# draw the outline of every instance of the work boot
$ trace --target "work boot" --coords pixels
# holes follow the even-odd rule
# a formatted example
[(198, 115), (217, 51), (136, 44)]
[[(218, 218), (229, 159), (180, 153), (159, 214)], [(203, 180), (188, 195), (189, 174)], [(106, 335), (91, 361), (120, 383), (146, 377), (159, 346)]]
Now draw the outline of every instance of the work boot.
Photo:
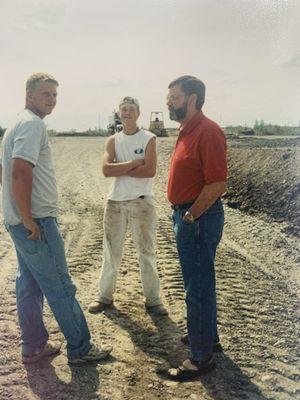
[(149, 306), (145, 305), (146, 311), (150, 314), (152, 314), (158, 316), (164, 316), (168, 315), (168, 311), (166, 309), (163, 304), (157, 304), (159, 305)]
[(22, 354), (22, 360), (24, 364), (29, 364), (34, 363), (38, 361), (43, 358), (54, 356), (59, 354), (61, 349), (62, 344), (59, 342), (48, 341), (42, 349), (39, 349), (34, 352), (27, 355)]
[(92, 343), (90, 349), (87, 354), (74, 358), (68, 358), (68, 363), (72, 365), (75, 365), (84, 364), (88, 362), (99, 361), (106, 359), (110, 354), (113, 348), (110, 346), (97, 347)]
[(100, 301), (93, 301), (93, 302), (89, 304), (88, 311), (91, 313), (98, 313), (102, 312), (106, 309), (111, 307), (112, 306), (112, 302), (110, 303), (104, 303)]

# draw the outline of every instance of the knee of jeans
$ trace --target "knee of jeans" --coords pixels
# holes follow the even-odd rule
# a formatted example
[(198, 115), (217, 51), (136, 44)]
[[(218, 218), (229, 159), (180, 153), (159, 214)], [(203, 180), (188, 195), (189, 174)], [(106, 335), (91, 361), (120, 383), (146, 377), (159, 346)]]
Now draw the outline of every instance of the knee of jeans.
[(189, 306), (193, 306), (197, 305), (197, 302), (194, 296), (187, 292), (186, 294), (185, 301), (186, 305)]
[(20, 282), (20, 278), (16, 278), (16, 293), (17, 301), (20, 302), (25, 300), (26, 299), (32, 299), (39, 298), (42, 296), (42, 292), (40, 288), (35, 284), (28, 283)]
[(66, 294), (70, 297), (75, 297), (75, 296), (77, 289), (75, 285), (71, 279), (69, 283), (65, 285), (65, 290)]
[(74, 283), (70, 280), (70, 281), (62, 283), (61, 285), (57, 285), (55, 289), (46, 290), (45, 295), (49, 303), (51, 303), (62, 300), (62, 299), (75, 297), (76, 291), (76, 287)]
[(205, 290), (197, 289), (195, 290), (187, 290), (186, 292), (186, 296), (185, 301), (187, 305), (193, 306), (197, 306), (207, 299), (209, 295)]

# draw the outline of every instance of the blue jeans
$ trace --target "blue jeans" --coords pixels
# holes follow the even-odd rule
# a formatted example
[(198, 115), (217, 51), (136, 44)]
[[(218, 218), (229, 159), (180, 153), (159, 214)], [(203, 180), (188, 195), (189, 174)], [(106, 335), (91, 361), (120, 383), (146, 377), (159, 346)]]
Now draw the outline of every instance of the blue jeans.
[(192, 224), (183, 221), (182, 217), (189, 207), (173, 212), (174, 230), (183, 278), (186, 295), (187, 315), (187, 326), (192, 356), (194, 360), (201, 362), (204, 358), (212, 353), (214, 341), (218, 340), (217, 325), (217, 315), (215, 281), (215, 270), (214, 266), (216, 250), (221, 238), (224, 224), (224, 213), (221, 201), (218, 200)]
[(51, 217), (35, 219), (42, 232), (42, 240), (31, 240), (27, 238), (29, 232), (22, 224), (6, 226), (15, 245), (18, 261), (18, 267), (16, 281), (17, 306), (22, 342), (22, 354), (27, 355), (42, 348), (46, 343), (49, 336), (43, 321), (43, 301), (45, 297), (67, 342), (67, 353), (69, 358), (75, 358), (86, 354), (91, 347), (89, 330), (83, 313), (75, 297), (76, 289), (68, 272), (64, 248), (64, 244), (57, 225), (56, 219)]

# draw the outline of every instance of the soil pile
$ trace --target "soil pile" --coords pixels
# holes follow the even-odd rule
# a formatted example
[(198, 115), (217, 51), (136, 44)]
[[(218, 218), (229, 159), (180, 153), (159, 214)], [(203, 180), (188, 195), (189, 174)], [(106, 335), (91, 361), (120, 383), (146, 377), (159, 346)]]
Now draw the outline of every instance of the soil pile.
[(225, 198), (229, 207), (237, 208), (250, 214), (259, 214), (263, 216), (271, 218), (278, 222), (287, 222), (287, 225), (283, 228), (285, 232), (300, 236), (300, 203), (299, 199), (300, 185), (300, 138), (274, 138), (270, 139), (260, 138), (228, 138), (228, 150), (229, 178), (227, 191)]

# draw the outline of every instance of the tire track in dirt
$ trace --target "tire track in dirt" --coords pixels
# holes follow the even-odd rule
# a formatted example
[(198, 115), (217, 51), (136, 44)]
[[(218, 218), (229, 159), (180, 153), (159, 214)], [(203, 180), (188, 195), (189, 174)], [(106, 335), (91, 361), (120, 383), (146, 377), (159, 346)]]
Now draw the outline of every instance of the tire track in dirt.
[[(257, 259), (248, 260), (238, 244), (231, 246), (225, 243), (220, 248), (217, 266), (217, 271), (220, 329), (221, 336), (225, 349), (225, 359), (219, 355), (219, 385), (227, 389), (226, 398), (261, 398), (265, 395), (280, 399), (292, 399), (299, 389), (297, 382), (299, 375), (297, 364), (299, 360), (292, 354), (297, 345), (294, 311), (298, 299), (289, 293), (284, 285), (279, 285), (276, 280), (269, 279), (265, 271), (260, 271)], [(164, 385), (150, 370), (143, 371), (143, 360), (154, 367), (148, 357), (155, 357), (154, 363), (159, 364), (166, 361), (172, 365), (185, 355), (185, 350), (177, 351), (179, 328), (185, 327), (185, 320), (183, 316), (184, 304), (184, 292), (169, 218), (159, 221), (158, 238), (158, 267), (163, 289), (164, 299), (176, 324), (172, 321), (176, 328), (170, 332), (168, 323), (155, 321), (158, 326), (158, 334), (150, 326), (142, 306), (143, 299), (137, 264), (132, 241), (128, 236), (125, 243), (125, 250), (118, 281), (116, 299), (117, 309), (103, 314), (99, 318), (106, 318), (118, 324), (110, 327), (116, 330), (118, 326), (129, 333), (130, 338), (134, 345), (134, 355), (124, 357), (121, 350), (116, 359), (127, 360), (125, 369), (115, 370), (111, 373), (128, 377), (130, 381), (124, 382), (124, 386), (131, 389), (128, 393), (123, 392), (123, 396), (138, 396), (141, 392), (141, 382), (145, 387), (160, 384), (160, 393)], [(83, 252), (89, 261), (92, 254), (98, 253), (96, 259), (99, 255), (99, 240), (95, 238), (88, 246), (89, 250)], [(124, 337), (118, 331), (116, 344), (119, 349), (124, 348)], [(231, 377), (228, 381), (228, 369), (223, 368), (225, 363), (230, 363), (229, 373)], [(97, 238), (101, 233), (102, 227), (99, 220), (97, 231)], [(138, 356), (140, 369), (133, 368)], [(260, 393), (259, 386), (264, 383), (264, 395)], [(213, 391), (216, 384), (215, 380), (212, 386), (205, 389)], [(228, 385), (232, 378), (233, 374), (235, 378), (235, 384)], [(84, 248), (82, 242), (79, 246), (80, 252)], [(128, 373), (128, 364), (134, 371)], [(176, 396), (180, 394), (180, 389), (176, 388)], [(132, 390), (139, 383), (137, 391)], [(76, 268), (76, 276), (80, 271)], [(149, 379), (141, 378), (146, 375)]]
[[(154, 392), (150, 399), (162, 398), (169, 399), (168, 394), (164, 393), (163, 386), (159, 381), (155, 373), (155, 366), (158, 357), (169, 355), (165, 349), (169, 342), (168, 337), (159, 337), (156, 331), (156, 326), (145, 310), (137, 260), (132, 239), (127, 235), (125, 242), (123, 259), (119, 274), (115, 299), (115, 308), (104, 313), (95, 315), (88, 315), (89, 325), (96, 341), (102, 337), (114, 343), (114, 354), (115, 360), (112, 367), (108, 367), (109, 379), (102, 391), (112, 398), (117, 395), (110, 392), (114, 382), (120, 382), (121, 397), (116, 398), (132, 399), (139, 398), (145, 389), (155, 381), (159, 388), (159, 393)], [(95, 262), (92, 268), (87, 267), (84, 273), (84, 282), (96, 290), (95, 282), (98, 278), (100, 270), (99, 270), (101, 250), (102, 247), (98, 238), (103, 236), (102, 219), (99, 218), (92, 228), (93, 234), (83, 245), (84, 237), (78, 245), (78, 253), (73, 249), (74, 256), (70, 262), (70, 268), (78, 282), (79, 291), (82, 302), (86, 307), (93, 296), (92, 291), (84, 295), (80, 289), (82, 281), (78, 266), (82, 265), (82, 258), (91, 260), (91, 256), (95, 257)], [(105, 333), (99, 335), (99, 325), (105, 325)], [(103, 375), (103, 365), (99, 372)], [(80, 259), (80, 253), (85, 255)], [(135, 364), (138, 359), (138, 368)]]
[(263, 383), (265, 393), (276, 399), (291, 399), (298, 394), (300, 388), (297, 382), (299, 375), (299, 358), (296, 353), (299, 348), (295, 310), (298, 298), (287, 291), (284, 284), (280, 285), (258, 269), (241, 254), (222, 245), (220, 249), (220, 256), (217, 272), (218, 282), (219, 318), (221, 338), (233, 361), (237, 363), (242, 370), (252, 377), (252, 381), (259, 387)]
[[(160, 143), (160, 166), (156, 182), (159, 221), (157, 235), (157, 260), (164, 302), (170, 313), (170, 318), (152, 318), (145, 312), (137, 260), (130, 236), (126, 238), (124, 255), (120, 271), (114, 309), (96, 315), (86, 314), (95, 343), (110, 342), (114, 345), (113, 357), (107, 362), (80, 368), (67, 366), (65, 353), (54, 359), (51, 364), (46, 363), (25, 369), (20, 362), (13, 279), (12, 257), (8, 251), (0, 261), (8, 265), (8, 279), (0, 304), (1, 325), (0, 348), (0, 399), (20, 399), (113, 400), (158, 399), (175, 400), (186, 398), (224, 400), (248, 399), (252, 400), (265, 399), (288, 400), (300, 398), (299, 381), (299, 345), (297, 341), (297, 295), (289, 281), (290, 273), (281, 267), (284, 259), (287, 266), (292, 266), (297, 259), (297, 254), (287, 237), (275, 235), (285, 244), (282, 248), (269, 236), (277, 230), (260, 223), (259, 219), (245, 216), (234, 210), (227, 210), (228, 217), (224, 240), (219, 248), (217, 260), (217, 290), (218, 294), (220, 335), (225, 352), (217, 357), (217, 369), (200, 381), (182, 384), (168, 382), (155, 373), (155, 369), (169, 364), (173, 365), (187, 356), (187, 351), (179, 342), (179, 336), (185, 328), (185, 314), (184, 293), (173, 235), (169, 207), (164, 197), (165, 175), (171, 139)], [(78, 287), (78, 297), (85, 311), (94, 294), (101, 264), (103, 230), (102, 226), (103, 210), (103, 196), (110, 182), (100, 177), (95, 170), (103, 145), (101, 141), (82, 142), (66, 140), (63, 145), (59, 140), (54, 143), (58, 167), (59, 184), (62, 195), (61, 229), (65, 239), (70, 271)], [(48, 309), (46, 309), (46, 321), (54, 338), (62, 338)], [(4, 287), (0, 282), (0, 288), (4, 291)], [(65, 157), (62, 163), (61, 152)]]

